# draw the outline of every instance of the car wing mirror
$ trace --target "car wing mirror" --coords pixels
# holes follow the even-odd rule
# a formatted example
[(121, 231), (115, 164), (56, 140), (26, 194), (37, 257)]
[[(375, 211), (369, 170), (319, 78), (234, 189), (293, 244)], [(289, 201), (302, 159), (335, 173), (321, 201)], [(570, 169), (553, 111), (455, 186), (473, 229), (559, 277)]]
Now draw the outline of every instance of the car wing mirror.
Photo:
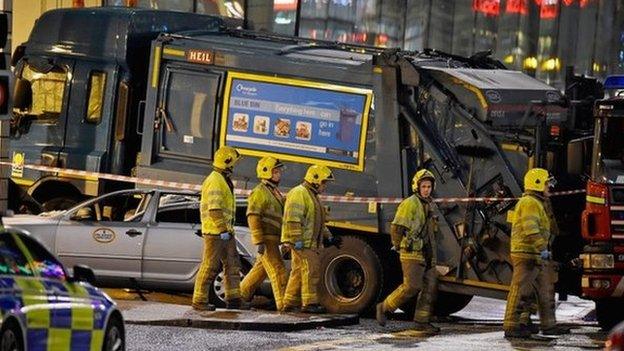
[(73, 276), (71, 281), (76, 282), (86, 282), (94, 286), (96, 280), (94, 272), (91, 268), (85, 265), (75, 265), (73, 268)]
[(16, 78), (14, 83), (13, 100), (13, 108), (20, 110), (24, 110), (30, 108), (32, 101), (32, 89), (31, 82), (25, 79), (21, 78)]

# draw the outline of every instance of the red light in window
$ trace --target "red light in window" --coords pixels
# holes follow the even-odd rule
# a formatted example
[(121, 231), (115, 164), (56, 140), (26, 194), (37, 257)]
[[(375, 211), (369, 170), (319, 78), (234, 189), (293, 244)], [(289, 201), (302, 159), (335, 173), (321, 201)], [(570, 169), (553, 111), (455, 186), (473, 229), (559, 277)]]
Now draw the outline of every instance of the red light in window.
[(574, 0), (563, 0), (563, 4), (566, 6), (571, 6), (574, 2)]
[(560, 126), (558, 125), (552, 125), (550, 129), (550, 135), (554, 137), (556, 137), (560, 136)]
[(297, 7), (297, 0), (274, 0), (273, 3), (273, 9), (276, 11), (295, 11)]
[(500, 0), (473, 0), (473, 6), (472, 4), (473, 11), (482, 13), (486, 15), (493, 16), (498, 16), (500, 9)]
[(388, 40), (388, 36), (385, 34), (378, 34), (376, 40), (376, 45), (383, 45), (387, 44)]
[(541, 5), (540, 6), (540, 18), (543, 19), (553, 19), (557, 17), (558, 13), (558, 0), (540, 0)]
[(528, 13), (528, 1), (530, 0), (508, 0), (507, 4), (506, 5), (506, 13), (512, 14), (516, 13), (518, 14), (527, 15)]

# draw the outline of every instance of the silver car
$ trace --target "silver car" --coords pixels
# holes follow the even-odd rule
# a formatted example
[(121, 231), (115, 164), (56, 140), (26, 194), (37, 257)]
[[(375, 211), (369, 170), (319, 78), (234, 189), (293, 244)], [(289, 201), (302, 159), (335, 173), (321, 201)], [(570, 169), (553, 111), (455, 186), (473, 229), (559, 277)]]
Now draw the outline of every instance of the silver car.
[[(133, 189), (113, 192), (81, 203), (66, 211), (49, 212), (39, 215), (18, 215), (3, 218), (6, 226), (23, 229), (36, 237), (68, 267), (84, 263), (93, 269), (97, 278), (96, 285), (110, 287), (122, 287), (163, 290), (192, 291), (196, 274), (202, 257), (203, 243), (200, 232), (199, 195), (193, 192)], [(248, 228), (236, 225), (236, 241), (244, 272), (250, 268), (255, 258), (255, 253)], [(223, 304), (222, 274), (218, 276), (211, 291), (211, 301), (219, 305)], [(265, 293), (271, 289), (266, 286), (260, 289)]]

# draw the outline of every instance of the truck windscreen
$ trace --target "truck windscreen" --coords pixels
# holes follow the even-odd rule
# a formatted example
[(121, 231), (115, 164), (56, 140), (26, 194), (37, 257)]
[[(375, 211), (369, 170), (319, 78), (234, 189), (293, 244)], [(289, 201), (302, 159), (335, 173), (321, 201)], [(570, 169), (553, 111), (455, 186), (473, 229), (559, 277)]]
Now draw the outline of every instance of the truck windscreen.
[(605, 117), (597, 120), (596, 132), (595, 137), (597, 147), (595, 152), (592, 172), (594, 179), (599, 179), (609, 183), (624, 183), (624, 154), (624, 138), (621, 137), (624, 132), (624, 118), (620, 117)]

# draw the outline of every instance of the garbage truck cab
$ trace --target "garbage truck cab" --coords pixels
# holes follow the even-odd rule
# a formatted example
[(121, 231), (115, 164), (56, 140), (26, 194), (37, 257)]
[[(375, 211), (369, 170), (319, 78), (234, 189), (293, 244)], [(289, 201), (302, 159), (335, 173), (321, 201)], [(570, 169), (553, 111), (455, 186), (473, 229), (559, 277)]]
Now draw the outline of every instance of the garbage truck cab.
[[(214, 30), (235, 23), (220, 17), (161, 11), (119, 8), (62, 9), (46, 12), (37, 21), (28, 41), (18, 47), (12, 61), (16, 78), (15, 83), (10, 147), (14, 163), (41, 165), (117, 174), (129, 174), (135, 163), (140, 144), (137, 120), (145, 94), (150, 45), (150, 41), (160, 33), (187, 29)], [(97, 178), (68, 176), (61, 173), (42, 172), (13, 166), (12, 181), (28, 192), (43, 209), (56, 209), (67, 208), (86, 196), (95, 196), (125, 184), (108, 183)]]

